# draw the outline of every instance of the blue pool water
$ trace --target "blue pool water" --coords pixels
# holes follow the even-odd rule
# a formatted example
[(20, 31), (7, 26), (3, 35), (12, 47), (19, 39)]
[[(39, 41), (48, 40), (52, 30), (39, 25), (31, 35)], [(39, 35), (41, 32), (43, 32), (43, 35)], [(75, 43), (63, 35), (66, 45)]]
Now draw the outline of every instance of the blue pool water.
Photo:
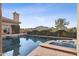
[(73, 41), (65, 42), (61, 41), (63, 42), (53, 42), (49, 43), (51, 44), (64, 47), (71, 48), (75, 48), (76, 50), (76, 45)]
[(16, 37), (14, 38), (10, 38), (6, 39), (8, 38), (4, 39), (3, 40), (3, 55), (8, 56), (17, 56), (18, 55), (23, 56), (27, 55), (41, 43), (44, 42), (48, 41), (48, 39), (44, 39), (43, 37), (43, 39), (39, 38), (27, 37)]
[[(41, 38), (35, 37), (30, 37), (24, 36), (26, 37), (21, 37), (7, 38), (3, 39), (3, 55), (6, 56), (19, 56), (17, 55), (22, 56), (26, 56), (27, 55), (32, 51), (38, 46), (39, 46), (40, 43), (44, 43), (44, 42), (52, 40), (52, 39)], [(72, 45), (68, 45), (68, 47), (73, 48), (74, 48)], [(61, 44), (53, 43), (49, 43), (52, 44), (59, 45)], [(65, 47), (65, 46), (64, 45), (64, 47)]]

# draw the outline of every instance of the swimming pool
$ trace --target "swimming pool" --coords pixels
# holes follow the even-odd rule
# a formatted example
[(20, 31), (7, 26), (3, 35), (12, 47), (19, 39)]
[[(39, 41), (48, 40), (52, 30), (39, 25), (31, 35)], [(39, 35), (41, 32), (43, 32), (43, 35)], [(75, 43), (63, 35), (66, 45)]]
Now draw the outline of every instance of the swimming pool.
[(6, 56), (17, 56), (18, 55), (23, 56), (27, 55), (34, 49), (38, 46), (40, 45), (38, 44), (45, 42), (49, 40), (50, 39), (39, 38), (29, 37), (25, 36), (27, 37), (21, 37), (7, 38), (3, 39), (3, 55)]
[[(39, 46), (40, 43), (43, 43), (52, 40), (52, 39), (46, 39), (46, 38), (31, 37), (31, 36), (29, 37), (29, 36), (24, 36), (24, 37), (5, 38), (3, 39), (3, 54), (4, 56), (25, 56), (28, 55), (30, 52), (32, 52), (35, 48)], [(57, 41), (53, 39), (54, 41), (52, 42), (52, 43), (49, 43), (49, 44), (55, 44), (55, 45), (59, 45), (60, 46), (60, 44), (58, 44), (57, 42), (54, 42), (54, 41)], [(72, 48), (72, 45), (68, 45), (69, 48)], [(59, 41), (62, 41), (62, 40), (59, 40)], [(53, 42), (54, 42), (54, 43)], [(64, 47), (65, 47), (65, 46)]]
[(48, 44), (51, 44), (64, 47), (71, 48), (72, 48), (76, 49), (76, 45), (74, 41), (66, 41), (60, 40), (62, 41), (59, 40), (57, 41), (53, 41), (50, 43)]

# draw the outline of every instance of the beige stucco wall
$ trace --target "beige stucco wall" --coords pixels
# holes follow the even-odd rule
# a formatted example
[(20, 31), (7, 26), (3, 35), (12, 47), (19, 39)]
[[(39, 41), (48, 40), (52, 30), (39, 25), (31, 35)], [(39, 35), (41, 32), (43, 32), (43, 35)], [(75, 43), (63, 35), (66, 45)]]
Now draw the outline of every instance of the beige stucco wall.
[(17, 25), (19, 24), (12, 23), (2, 22), (2, 34), (5, 34), (3, 30), (6, 28), (9, 29), (9, 34), (12, 34), (12, 30), (11, 25)]
[(77, 54), (79, 57), (79, 2), (77, 5)]
[(10, 34), (12, 33), (12, 30), (10, 25), (2, 25), (2, 34), (6, 34), (4, 33), (4, 29), (7, 29)]
[[(2, 27), (2, 14), (1, 3), (0, 4), (0, 55), (2, 55), (2, 31), (1, 33)], [(0, 1), (1, 1), (2, 0), (0, 0)]]

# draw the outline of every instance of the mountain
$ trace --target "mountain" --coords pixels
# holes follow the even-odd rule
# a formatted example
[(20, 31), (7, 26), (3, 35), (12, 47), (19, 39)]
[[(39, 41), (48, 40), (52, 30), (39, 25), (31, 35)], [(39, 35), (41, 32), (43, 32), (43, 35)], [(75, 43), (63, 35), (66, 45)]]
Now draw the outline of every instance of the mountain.
[(28, 28), (29, 31), (37, 30), (40, 31), (45, 30), (49, 30), (51, 28), (43, 26), (37, 26), (39, 27), (32, 28)]
[(49, 30), (49, 28), (44, 26), (39, 26), (35, 28), (33, 29), (35, 30), (39, 30), (37, 31), (45, 30)]

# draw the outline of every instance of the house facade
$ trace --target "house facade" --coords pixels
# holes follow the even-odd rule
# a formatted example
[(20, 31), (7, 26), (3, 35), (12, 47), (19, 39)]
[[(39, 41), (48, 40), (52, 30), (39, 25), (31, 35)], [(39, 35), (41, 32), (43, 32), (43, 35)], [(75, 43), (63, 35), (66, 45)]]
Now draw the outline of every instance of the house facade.
[(19, 14), (16, 12), (14, 12), (13, 15), (13, 19), (5, 18), (7, 17), (2, 17), (2, 34), (16, 34), (20, 33), (20, 27), (19, 23), (20, 25), (19, 18)]

